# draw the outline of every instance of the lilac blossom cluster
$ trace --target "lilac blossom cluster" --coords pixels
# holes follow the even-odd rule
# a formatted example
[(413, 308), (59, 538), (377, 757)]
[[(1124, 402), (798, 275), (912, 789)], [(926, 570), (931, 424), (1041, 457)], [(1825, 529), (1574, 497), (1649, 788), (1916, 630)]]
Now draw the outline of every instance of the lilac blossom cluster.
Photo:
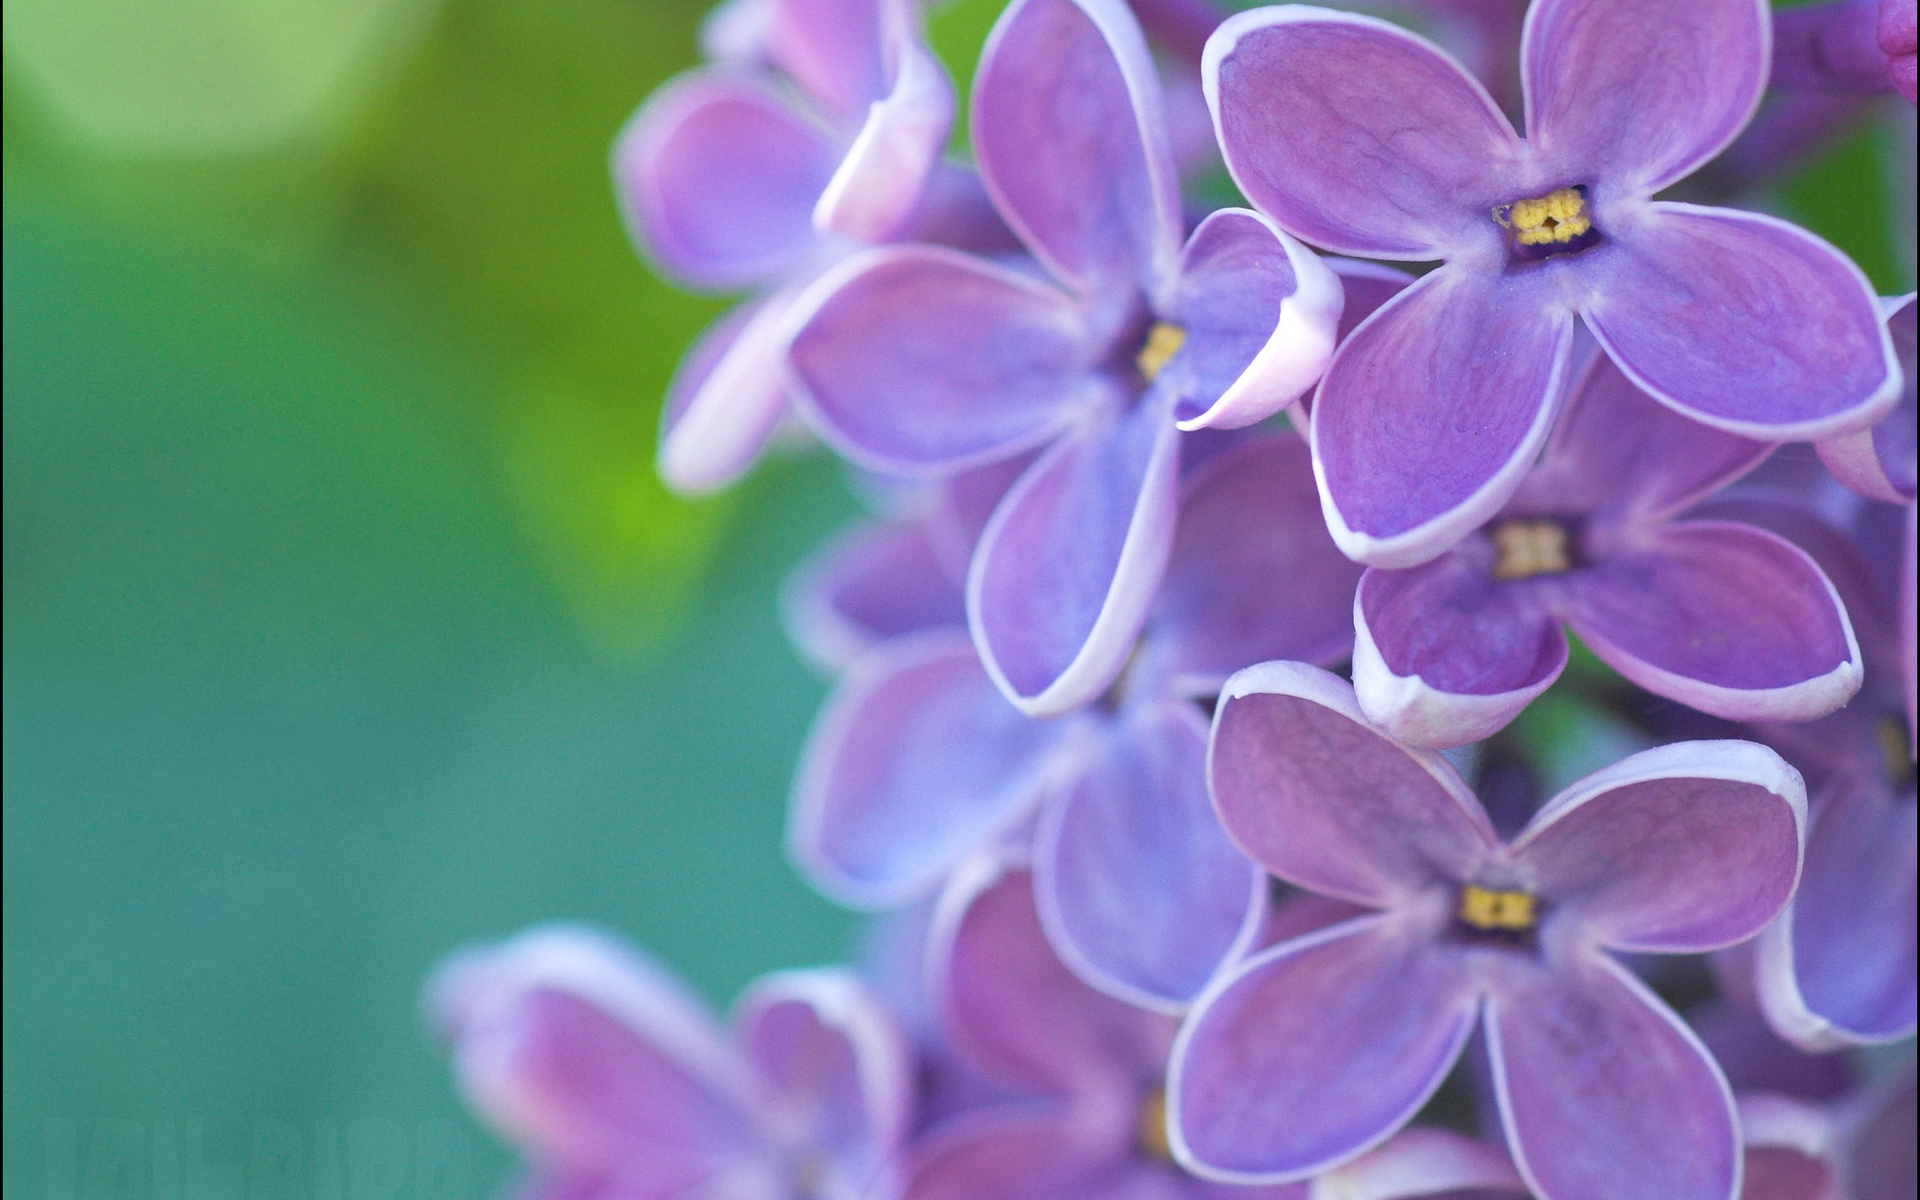
[[(785, 616), (799, 649), (835, 682), (798, 765), (788, 824), (792, 862), (827, 897), (880, 915), (859, 965), (775, 973), (750, 986), (725, 1027), (646, 955), (587, 929), (549, 926), (450, 960), (428, 995), (470, 1104), (525, 1153), (539, 1200), (1375, 1200), (1432, 1196), (1566, 1200), (1884, 1200), (1914, 1195), (1915, 865), (1915, 296), (1879, 297), (1844, 253), (1784, 219), (1725, 204), (1806, 151), (1832, 96), (1915, 91), (1912, 0), (1848, 0), (1773, 13), (1762, 0), (1440, 0), (1217, 13), (1206, 0), (1012, 0), (984, 46), (970, 96), (970, 154), (949, 154), (956, 91), (926, 43), (920, 0), (729, 0), (705, 26), (709, 61), (649, 98), (614, 147), (615, 184), (635, 241), (665, 275), (690, 286), (754, 293), (692, 348), (668, 395), (658, 465), (670, 485), (695, 493), (739, 478), (783, 428), (803, 429), (849, 462), (885, 510), (828, 544), (789, 581)], [(1514, 723), (1548, 690), (1599, 711), (1638, 740), (1542, 799), (1545, 752)], [(1224, 170), (1248, 207), (1204, 203)]]

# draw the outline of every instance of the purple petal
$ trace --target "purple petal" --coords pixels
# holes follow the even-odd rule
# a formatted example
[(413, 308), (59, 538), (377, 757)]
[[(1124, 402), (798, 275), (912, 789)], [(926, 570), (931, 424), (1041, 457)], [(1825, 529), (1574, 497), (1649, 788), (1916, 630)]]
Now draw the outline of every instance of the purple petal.
[(1551, 908), (1546, 935), (1592, 940), (1619, 950), (1676, 953), (1700, 952), (1739, 942), (1759, 932), (1787, 904), (1799, 876), (1805, 819), (1805, 792), (1800, 776), (1770, 749), (1745, 741), (1675, 743), (1633, 755), (1576, 783), (1543, 806), (1511, 846), (1515, 865)]
[(1495, 838), (1482, 808), (1451, 766), (1434, 753), (1399, 746), (1365, 723), (1349, 684), (1324, 671), (1298, 663), (1268, 663), (1242, 670), (1227, 682), (1216, 711), (1209, 760), (1210, 787), (1224, 826), (1248, 855), (1282, 878), (1316, 892), (1370, 906), (1396, 907), (1435, 881), (1467, 879), (1495, 850)]
[(1172, 1033), (1171, 1021), (1096, 992), (1076, 978), (1058, 958), (1042, 931), (1030, 872), (1009, 855), (970, 858), (942, 894), (929, 941), (929, 972), (946, 1031), (957, 1051), (977, 1070), (1006, 1085), (1045, 1094), (1092, 1096), (1115, 1090), (1128, 1092), (1159, 1074)]
[(1824, 438), (1870, 424), (1894, 406), (1901, 386), (1897, 363), (1871, 287), (1857, 266), (1833, 247), (1793, 225), (1761, 214), (1672, 203), (1656, 203), (1621, 212), (1607, 230), (1611, 242), (1594, 255), (1592, 288), (1581, 308), (1588, 325), (1629, 377), (1650, 395), (1693, 418), (1740, 435), (1775, 441)]
[(810, 734), (795, 781), (788, 833), (789, 854), (814, 885), (841, 902), (864, 907), (890, 907), (927, 895), (968, 850), (1026, 818), (1037, 799), (1060, 731), (1025, 718), (998, 694), (962, 631), (935, 630), (890, 642), (854, 665), (841, 679)]
[(771, 11), (765, 37), (764, 53), (806, 93), (847, 125), (863, 118), (870, 104), (887, 94), (887, 68), (883, 51), (888, 25), (910, 15), (888, 0), (763, 0)]
[(965, 626), (963, 595), (944, 570), (925, 522), (906, 522), (869, 522), (843, 532), (815, 553), (788, 578), (782, 593), (782, 615), (791, 640), (823, 671), (836, 673), (879, 643), (927, 629)]
[(1568, 184), (1591, 183), (1605, 193), (1645, 197), (1687, 176), (1729, 144), (1747, 124), (1767, 84), (1770, 59), (1771, 18), (1764, 0), (1693, 0), (1678, 7), (1663, 0), (1539, 0), (1528, 11), (1523, 37), (1522, 59), (1529, 142)]
[(1523, 148), (1511, 126), (1478, 82), (1438, 48), (1381, 20), (1297, 5), (1243, 12), (1228, 19), (1209, 40), (1202, 64), (1203, 80), (1228, 168), (1245, 196), (1295, 236), (1335, 253), (1387, 259), (1432, 260), (1495, 247), (1499, 231), (1488, 215), (1501, 202)]
[(1053, 716), (1094, 699), (1112, 683), (1132, 651), (1168, 561), (1176, 525), (1180, 435), (1171, 423), (1166, 395), (1155, 390), (1122, 415), (1103, 408), (1048, 451), (1009, 491), (981, 536), (967, 583), (968, 619), (986, 668), (1009, 699), (1031, 716)]
[(1559, 620), (1550, 612), (1540, 589), (1526, 583), (1496, 582), (1492, 577), (1492, 544), (1477, 535), (1435, 561), (1403, 571), (1368, 570), (1361, 580), (1353, 609), (1356, 638), (1352, 676), (1360, 706), (1369, 719), (1403, 743), (1426, 747), (1455, 747), (1493, 735), (1558, 678), (1567, 663), (1569, 647)]
[(1916, 398), (1916, 306), (1915, 295), (1882, 302), (1894, 309), (1886, 322), (1904, 380), (1900, 398), (1893, 412), (1875, 426), (1818, 445), (1820, 456), (1842, 483), (1865, 497), (1899, 504), (1913, 501), (1916, 491), (1916, 422), (1920, 415)]
[(500, 946), (453, 959), (429, 986), (429, 1003), (453, 1048), (456, 1071), (470, 1102), (495, 1127), (541, 1162), (582, 1170), (624, 1169), (641, 1195), (666, 1195), (711, 1177), (753, 1153), (748, 1074), (702, 1006), (677, 981), (636, 952), (592, 930), (554, 925), (531, 930)]
[(1057, 289), (985, 260), (929, 245), (880, 249), (857, 256), (816, 283), (801, 303), (811, 310), (796, 316), (790, 359), (799, 388), (796, 399), (812, 412), (824, 439), (856, 463), (894, 474), (946, 473), (1008, 457), (1051, 438), (1096, 395), (1083, 368), (1084, 334), (1080, 311)]
[(1412, 935), (1393, 917), (1369, 916), (1275, 947), (1236, 966), (1202, 997), (1180, 1031), (1169, 1070), (1170, 1133), (1176, 1160), (1198, 1175), (1223, 1182), (1268, 1183), (1304, 1178), (1352, 1158), (1389, 1137), (1413, 1115), (1445, 1078), (1473, 1030), (1480, 997), (1464, 958)]
[(1815, 1104), (1837, 1099), (1855, 1086), (1856, 1076), (1844, 1054), (1807, 1054), (1775, 1035), (1747, 997), (1735, 999), (1728, 995), (1729, 988), (1722, 986), (1723, 997), (1688, 1012), (1689, 1021), (1738, 1094), (1748, 1092), (1771, 1093)]
[(1691, 1031), (1629, 972), (1601, 954), (1551, 970), (1535, 970), (1494, 991), (1487, 1005), (1488, 1040), (1503, 1124), (1518, 1167), (1538, 1194), (1560, 1200), (1729, 1200), (1737, 1187), (1740, 1148), (1731, 1095), (1716, 1065)]
[(1694, 521), (1641, 530), (1633, 545), (1567, 577), (1565, 619), (1601, 659), (1641, 686), (1702, 711), (1733, 720), (1809, 720), (1839, 708), (1858, 690), (1862, 676), (1860, 652), (1836, 592), (1807, 554), (1777, 535), (1734, 522)]
[(1306, 444), (1296, 436), (1264, 436), (1222, 453), (1186, 480), (1171, 560), (1149, 623), (1149, 637), (1156, 659), (1184, 690), (1215, 692), (1231, 672), (1265, 660), (1292, 660), (1327, 665), (1345, 657), (1352, 644), (1352, 597), (1362, 569), (1343, 556), (1325, 531)]
[(1570, 390), (1570, 398), (1540, 461), (1515, 494), (1514, 510), (1567, 513), (1591, 512), (1602, 521), (1667, 517), (1706, 497), (1758, 465), (1774, 448), (1772, 444), (1739, 437), (1694, 421), (1653, 400), (1631, 382), (1607, 355), (1595, 352)]
[(1761, 937), (1757, 966), (1760, 1000), (1775, 1028), (1798, 1043), (1814, 1048), (1891, 1041), (1911, 1036), (1916, 1025), (1916, 827), (1913, 795), (1891, 795), (1883, 781), (1842, 776), (1820, 790), (1807, 843), (1805, 870), (1791, 909)]
[(1847, 1150), (1848, 1174), (1858, 1200), (1903, 1200), (1916, 1194), (1916, 1157), (1914, 1152), (1916, 1123), (1915, 1069), (1910, 1062), (1905, 1069), (1875, 1086), (1870, 1096), (1871, 1102)]
[(897, 75), (890, 93), (873, 104), (843, 161), (821, 194), (813, 213), (814, 227), (824, 233), (837, 233), (868, 242), (879, 242), (895, 236), (913, 214), (931, 174), (940, 162), (954, 114), (954, 89), (939, 61), (916, 40), (903, 39), (897, 50)]
[(1320, 1187), (1343, 1200), (1410, 1200), (1414, 1197), (1439, 1196), (1451, 1200), (1489, 1200), (1493, 1197), (1527, 1197), (1526, 1187), (1507, 1155), (1496, 1147), (1438, 1127), (1414, 1126), (1405, 1129), (1374, 1150), (1327, 1173)]
[(1359, 327), (1339, 348), (1313, 401), (1312, 441), (1328, 526), (1344, 553), (1368, 564), (1399, 569), (1433, 558), (1495, 514), (1513, 492), (1547, 439), (1572, 344), (1573, 316), (1547, 290), (1541, 274), (1488, 275), (1446, 265), (1413, 284)]
[(1119, 0), (1015, 0), (1001, 16), (984, 47), (974, 82), (971, 127), (976, 159), (1000, 210), (1025, 244), (1058, 278), (1092, 300), (1111, 289), (1155, 291), (1173, 276), (1182, 224), (1158, 77), (1137, 23)]
[(1112, 1167), (1108, 1146), (1082, 1144), (1087, 1140), (1070, 1113), (1010, 1108), (999, 1110), (974, 1110), (937, 1128), (916, 1145), (905, 1168), (906, 1184), (900, 1200), (1095, 1200), (1101, 1179)]
[[(1331, 258), (1324, 260), (1340, 280), (1344, 293), (1344, 303), (1336, 330), (1335, 345), (1342, 344), (1356, 327), (1413, 282), (1415, 277), (1397, 268), (1357, 259)], [(1310, 436), (1311, 394), (1298, 399), (1288, 410), (1289, 422), (1304, 436)]]
[(964, 580), (982, 531), (1003, 497), (1038, 457), (1032, 452), (931, 481), (925, 523), (944, 570), (964, 588)]
[(666, 273), (698, 286), (725, 289), (760, 284), (793, 270), (816, 245), (810, 212), (839, 160), (827, 133), (766, 86), (746, 75), (715, 68), (693, 70), (662, 87), (638, 112), (615, 142), (612, 163), (615, 185), (630, 232)]
[(1081, 774), (1067, 782), (1043, 815), (1035, 850), (1037, 899), (1048, 934), (1062, 958), (1080, 977), (1106, 993), (1141, 1007), (1176, 1013), (1192, 1001), (1220, 965), (1257, 933), (1265, 908), (1266, 876), (1239, 853), (1220, 826), (1206, 791), (1206, 727), (1199, 709), (1183, 699), (1131, 703), (1104, 734)]
[(741, 305), (710, 327), (689, 351), (671, 383), (663, 413), (657, 461), (658, 472), (671, 487), (685, 496), (705, 493), (732, 484), (755, 462), (787, 411), (783, 325), (793, 294), (781, 291), (759, 302)]
[(1344, 298), (1339, 279), (1314, 254), (1259, 214), (1242, 209), (1222, 209), (1209, 215), (1194, 232), (1183, 253), (1172, 317), (1185, 329), (1186, 341), (1170, 368), (1182, 372), (1182, 399), (1176, 409), (1182, 430), (1244, 427), (1276, 414), (1311, 389), (1330, 361)]
[(821, 1192), (854, 1191), (877, 1183), (910, 1132), (916, 1081), (913, 1052), (886, 1007), (850, 972), (835, 968), (777, 973), (757, 981), (741, 999), (735, 1018), (739, 1040), (749, 1060), (758, 1068), (766, 1112), (782, 1143), (816, 1162), (823, 1173)]

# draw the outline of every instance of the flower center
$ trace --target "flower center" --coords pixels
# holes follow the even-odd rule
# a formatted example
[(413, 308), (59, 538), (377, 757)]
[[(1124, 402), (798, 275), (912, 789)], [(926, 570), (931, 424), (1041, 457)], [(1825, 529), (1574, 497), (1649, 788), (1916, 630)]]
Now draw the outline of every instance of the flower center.
[(1537, 900), (1532, 894), (1521, 890), (1495, 889), (1469, 883), (1462, 888), (1456, 915), (1459, 921), (1473, 930), (1488, 933), (1522, 933), (1532, 931), (1537, 923)]
[(1500, 581), (1522, 580), (1545, 574), (1563, 574), (1572, 568), (1572, 559), (1569, 533), (1564, 525), (1552, 519), (1514, 519), (1498, 523), (1490, 533), (1497, 553), (1491, 577)]
[(1179, 326), (1164, 322), (1155, 322), (1150, 328), (1143, 346), (1134, 359), (1142, 378), (1149, 383), (1153, 382), (1184, 344), (1186, 337), (1184, 329)]
[(1572, 253), (1589, 248), (1599, 237), (1593, 223), (1583, 187), (1561, 187), (1537, 198), (1522, 199), (1492, 209), (1493, 220), (1511, 232), (1517, 256), (1523, 259), (1536, 259), (1557, 254)]
[(1167, 1162), (1173, 1162), (1167, 1127), (1167, 1103), (1164, 1090), (1156, 1088), (1147, 1094), (1141, 1103), (1137, 1135), (1139, 1151), (1145, 1156)]
[(1877, 737), (1887, 778), (1898, 792), (1914, 778), (1915, 766), (1911, 755), (1905, 721), (1896, 715), (1887, 715), (1880, 718), (1876, 726)]

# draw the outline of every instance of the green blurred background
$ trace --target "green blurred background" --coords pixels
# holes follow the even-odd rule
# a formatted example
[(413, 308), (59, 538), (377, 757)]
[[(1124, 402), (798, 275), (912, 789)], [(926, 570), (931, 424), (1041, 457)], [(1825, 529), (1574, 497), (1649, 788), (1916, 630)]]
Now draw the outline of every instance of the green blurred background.
[[(799, 666), (779, 632), (773, 597), (783, 571), (854, 508), (833, 465), (805, 453), (775, 458), (733, 495), (687, 504), (663, 492), (650, 465), (659, 399), (682, 348), (723, 302), (679, 294), (650, 276), (621, 234), (604, 175), (608, 141), (649, 89), (694, 61), (698, 4), (604, 0), (13, 0), (5, 8), (5, 632), (4, 1155), (6, 1195), (64, 1200), (197, 1200), (190, 1160), (231, 1165), (198, 1192), (260, 1200), (463, 1200), (493, 1191), (510, 1160), (462, 1115), (414, 1009), (420, 979), (447, 949), (558, 916), (600, 921), (645, 942), (718, 1004), (760, 970), (841, 956), (854, 923), (800, 886), (779, 851), (785, 783), (822, 685)], [(1911, 285), (1911, 218), (1890, 223), (1911, 122), (1874, 116), (1772, 201), (1843, 244), (1886, 289)], [(964, 76), (998, 0), (965, 0), (935, 17), (935, 41)], [(375, 1134), (389, 1137), (385, 1173), (355, 1173)]]

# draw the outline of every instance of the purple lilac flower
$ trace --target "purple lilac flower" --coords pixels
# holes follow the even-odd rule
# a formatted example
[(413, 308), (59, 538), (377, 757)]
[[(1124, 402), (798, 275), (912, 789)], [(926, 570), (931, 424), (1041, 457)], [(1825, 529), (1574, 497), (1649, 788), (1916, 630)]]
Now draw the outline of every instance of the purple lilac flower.
[[(1754, 734), (1780, 750), (1808, 779), (1809, 823), (1803, 876), (1792, 903), (1753, 945), (1755, 988), (1760, 1005), (1779, 1034), (1809, 1048), (1892, 1041), (1912, 1036), (1920, 1006), (1916, 914), (1916, 802), (1913, 752), (1895, 659), (1900, 644), (1889, 599), (1873, 568), (1874, 559), (1853, 539), (1796, 507), (1749, 497), (1721, 502), (1714, 511), (1760, 523), (1791, 536), (1821, 563), (1854, 614), (1866, 663), (1865, 685), (1849, 706), (1811, 725), (1759, 726)], [(1898, 529), (1886, 529), (1877, 549), (1890, 551)]]
[(893, 1166), (911, 1122), (914, 1063), (889, 1014), (849, 972), (829, 969), (775, 973), (753, 984), (738, 1003), (730, 1036), (674, 978), (633, 949), (593, 930), (559, 926), (534, 929), (504, 943), (454, 956), (429, 985), (429, 1015), (452, 1049), (458, 1082), (476, 1112), (528, 1156), (533, 1173), (529, 1194), (554, 1199), (678, 1200), (690, 1196), (752, 1197), (756, 1200), (860, 1200), (888, 1194)]
[(1432, 559), (1500, 510), (1547, 439), (1570, 360), (1577, 315), (1634, 383), (1677, 412), (1736, 434), (1779, 441), (1832, 436), (1873, 422), (1896, 400), (1898, 373), (1865, 276), (1843, 255), (1807, 232), (1765, 215), (1648, 199), (1705, 163), (1744, 127), (1766, 84), (1771, 24), (1764, 0), (1536, 0), (1526, 17), (1521, 58), (1529, 138), (1522, 140), (1477, 82), (1431, 44), (1375, 19), (1300, 6), (1262, 9), (1232, 17), (1212, 37), (1202, 68), (1226, 162), (1243, 192), (1282, 228), (1330, 252), (1382, 259), (1443, 261), (1343, 342), (1317, 392), (1312, 445), (1328, 522), (1344, 551), (1372, 565), (1399, 569)]
[[(1206, 723), (1193, 698), (1212, 695), (1231, 672), (1272, 652), (1331, 663), (1348, 652), (1352, 591), (1360, 570), (1337, 553), (1319, 520), (1306, 447), (1291, 435), (1263, 435), (1217, 454), (1185, 481), (1179, 529), (1166, 578), (1121, 680), (1107, 698), (1066, 718), (1045, 723), (1025, 717), (994, 687), (963, 628), (933, 628), (880, 643), (848, 669), (814, 727), (797, 776), (790, 813), (789, 852), (817, 889), (862, 908), (900, 905), (931, 893), (963, 855), (984, 842), (1034, 831), (1041, 910), (1060, 953), (1088, 982), (1141, 1005), (1177, 1012), (1257, 926), (1265, 883), (1221, 832), (1205, 792)], [(834, 593), (863, 560), (854, 555), (837, 570), (816, 570), (815, 586)]]
[(1743, 1200), (1908, 1200), (1920, 1192), (1915, 1167), (1915, 1078), (1911, 1065), (1895, 1076), (1866, 1087), (1837, 1105), (1823, 1106), (1768, 1093), (1741, 1093), (1736, 1100), (1746, 1146)]
[(1568, 659), (1567, 625), (1604, 660), (1634, 682), (1658, 694), (1727, 719), (1808, 721), (1842, 706), (1861, 685), (1861, 655), (1841, 600), (1814, 560), (1782, 536), (1731, 520), (1674, 520), (1674, 516), (1755, 467), (1774, 447), (1695, 423), (1646, 397), (1605, 354), (1591, 353), (1546, 450), (1493, 521), (1437, 559), (1407, 570), (1369, 569), (1356, 595), (1354, 681), (1363, 712), (1402, 742), (1429, 747), (1459, 746), (1495, 733), (1558, 678)]
[(1866, 92), (1888, 91), (1894, 87), (1891, 57), (1880, 47), (1879, 28), (1883, 6), (1880, 0), (1831, 0), (1827, 2), (1774, 11), (1774, 54), (1770, 85), (1785, 89)]
[(1190, 1011), (1173, 1054), (1168, 1083), (1176, 1157), (1207, 1177), (1254, 1182), (1303, 1178), (1359, 1154), (1403, 1125), (1441, 1083), (1477, 1026), (1484, 1028), (1502, 1123), (1517, 1166), (1543, 1200), (1727, 1200), (1738, 1176), (1739, 1140), (1726, 1081), (1698, 1040), (1613, 954), (1699, 952), (1750, 938), (1786, 904), (1799, 872), (1805, 812), (1801, 778), (1770, 749), (1744, 742), (1679, 743), (1636, 755), (1580, 781), (1547, 803), (1511, 843), (1502, 843), (1473, 795), (1444, 758), (1395, 744), (1365, 722), (1348, 684), (1312, 666), (1270, 662), (1236, 674), (1221, 696), (1210, 747), (1209, 782), (1224, 825), (1242, 848), (1280, 879), (1378, 911), (1263, 951), (1226, 970)]
[(1184, 429), (1245, 427), (1282, 409), (1316, 380), (1329, 355), (1342, 300), (1336, 277), (1310, 253), (1258, 214), (1232, 208), (1209, 215), (1181, 248), (1181, 212), (1156, 73), (1138, 26), (1119, 0), (1015, 0), (998, 21), (983, 53), (972, 99), (972, 133), (983, 179), (1000, 212), (1038, 262), (1009, 264), (921, 245), (873, 250), (837, 268), (810, 294), (817, 307), (790, 346), (798, 399), (829, 443), (859, 464), (899, 474), (938, 475), (1046, 447), (997, 508), (974, 554), (967, 595), (970, 624), (991, 678), (1026, 713), (1057, 716), (1102, 694), (1124, 667), (1173, 548)]
[(1914, 1078), (1911, 1064), (1872, 1083), (1861, 1084), (1843, 1055), (1803, 1053), (1775, 1036), (1756, 1012), (1740, 1005), (1717, 1001), (1689, 1017), (1724, 1071), (1735, 1093), (1745, 1146), (1742, 1200), (1906, 1200), (1915, 1195), (1915, 1146)]
[(616, 141), (611, 166), (628, 229), (663, 274), (688, 286), (715, 290), (754, 289), (761, 294), (721, 320), (690, 350), (668, 394), (659, 455), (660, 474), (675, 488), (694, 493), (728, 484), (751, 464), (787, 410), (783, 358), (786, 316), (800, 290), (828, 265), (862, 244), (904, 236), (996, 244), (995, 223), (969, 175), (939, 162), (952, 118), (952, 88), (942, 68), (920, 40), (917, 0), (744, 0), (721, 9), (709, 23), (707, 42), (723, 61), (692, 70), (663, 86), (637, 113)]
[(1916, 23), (1916, 0), (1881, 0), (1877, 30), (1877, 37), (1880, 49), (1887, 56), (1889, 77), (1896, 90), (1911, 102), (1916, 102), (1916, 52), (1920, 47), (1920, 23)]
[[(1028, 1099), (972, 1110), (933, 1128), (909, 1153), (905, 1200), (1230, 1200), (1308, 1200), (1304, 1183), (1241, 1189), (1197, 1179), (1174, 1165), (1168, 1148), (1163, 1078), (1174, 1025), (1171, 1019), (1128, 1006), (1086, 986), (1058, 960), (1045, 936), (1024, 865), (1017, 855), (986, 854), (963, 864), (940, 899), (929, 953), (931, 985), (956, 1050), (978, 1070)], [(1311, 1196), (1344, 1200), (1388, 1200), (1435, 1195), (1524, 1196), (1524, 1187), (1504, 1155), (1490, 1147), (1436, 1130), (1412, 1130), (1318, 1182)]]
[(1883, 300), (1887, 323), (1905, 381), (1898, 404), (1886, 418), (1869, 429), (1818, 444), (1819, 454), (1837, 479), (1863, 498), (1908, 506), (1908, 527), (1901, 555), (1901, 577), (1898, 585), (1900, 649), (1910, 736), (1920, 737), (1920, 718), (1916, 717), (1915, 630), (1920, 621), (1916, 616), (1915, 579), (1916, 426), (1920, 421), (1920, 405), (1916, 401), (1916, 386), (1920, 379), (1920, 364), (1916, 364), (1916, 295)]

